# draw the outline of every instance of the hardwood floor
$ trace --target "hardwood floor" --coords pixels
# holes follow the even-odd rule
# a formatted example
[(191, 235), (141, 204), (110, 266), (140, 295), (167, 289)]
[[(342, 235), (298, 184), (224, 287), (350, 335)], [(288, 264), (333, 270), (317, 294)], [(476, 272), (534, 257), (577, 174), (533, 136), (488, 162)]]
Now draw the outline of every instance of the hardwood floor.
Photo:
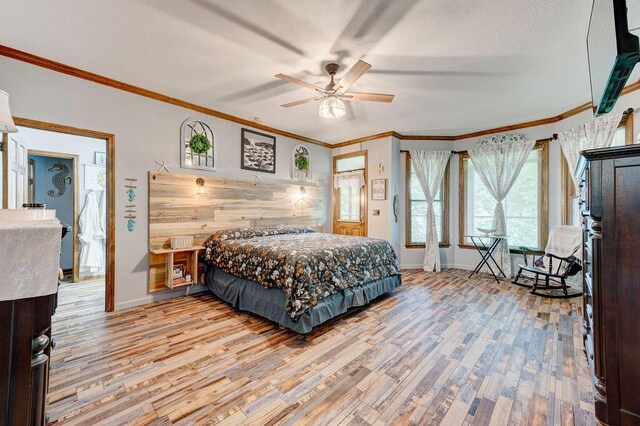
[(110, 314), (99, 312), (74, 315), (74, 306), (63, 304), (54, 318), (53, 333), (58, 346), (53, 350), (48, 412), (53, 424), (317, 424), (441, 424), (445, 425), (516, 424), (595, 424), (590, 378), (582, 346), (581, 320), (577, 304), (581, 299), (562, 301), (532, 297), (526, 289), (481, 277), (467, 280), (468, 271), (450, 270), (436, 274), (408, 270), (403, 273), (404, 285), (392, 294), (302, 336), (247, 313), (238, 312), (206, 292)]
[(53, 319), (55, 323), (62, 323), (69, 318), (77, 318), (82, 319), (85, 315), (104, 312), (105, 308), (105, 283), (103, 278), (98, 280), (84, 281), (79, 283), (63, 282), (60, 285), (58, 295), (58, 306), (56, 310), (56, 314)]

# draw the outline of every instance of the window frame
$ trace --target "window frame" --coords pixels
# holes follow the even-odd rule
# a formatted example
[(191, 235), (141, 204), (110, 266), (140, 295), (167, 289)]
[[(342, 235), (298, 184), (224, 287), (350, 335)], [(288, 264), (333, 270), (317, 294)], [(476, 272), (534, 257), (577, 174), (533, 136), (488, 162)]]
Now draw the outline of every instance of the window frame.
[[(531, 248), (541, 253), (544, 249), (547, 243), (549, 231), (549, 220), (548, 216), (549, 208), (549, 188), (548, 184), (549, 170), (549, 139), (536, 140), (533, 150), (541, 150), (540, 173), (539, 184), (542, 191), (538, 201), (540, 214), (539, 223), (539, 239), (541, 243), (541, 247), (537, 248)], [(464, 236), (467, 232), (465, 231), (466, 215), (466, 207), (465, 202), (466, 198), (464, 174), (464, 160), (470, 158), (468, 151), (461, 151), (459, 155), (459, 219), (458, 226), (459, 232), (458, 247), (465, 249), (469, 249), (476, 250), (473, 245), (465, 243)], [(518, 249), (510, 248), (510, 253), (523, 253)]]
[[(575, 187), (572, 180), (571, 175), (574, 172), (570, 170), (561, 147), (561, 154), (561, 209), (562, 225), (569, 225), (571, 222), (571, 206), (572, 198), (576, 197)], [(631, 145), (634, 141), (634, 126), (633, 113), (626, 110), (617, 128), (625, 127), (625, 145)]]
[[(405, 157), (405, 248), (410, 249), (424, 249), (426, 245), (413, 242), (411, 238), (412, 232), (411, 207), (412, 207), (411, 192), (411, 157), (408, 151)], [(449, 220), (450, 204), (450, 167), (451, 161), (448, 161), (443, 178), (442, 189), (442, 201), (443, 241), (438, 243), (440, 248), (445, 248), (450, 247)]]
[[(368, 182), (368, 150), (362, 150), (345, 154), (341, 154), (333, 156), (332, 180), (331, 185), (333, 193), (332, 201), (333, 203), (333, 216), (332, 220), (333, 224), (333, 233), (337, 228), (339, 223), (359, 223), (363, 225), (364, 235), (368, 235)], [(364, 158), (364, 169), (356, 169), (344, 170), (342, 171), (364, 170), (364, 180), (365, 184), (364, 189), (364, 193), (361, 197), (360, 213), (361, 219), (358, 221), (349, 221), (339, 220), (340, 195), (340, 191), (333, 187), (333, 177), (335, 177), (337, 161), (341, 159), (353, 157), (357, 157), (362, 155)]]

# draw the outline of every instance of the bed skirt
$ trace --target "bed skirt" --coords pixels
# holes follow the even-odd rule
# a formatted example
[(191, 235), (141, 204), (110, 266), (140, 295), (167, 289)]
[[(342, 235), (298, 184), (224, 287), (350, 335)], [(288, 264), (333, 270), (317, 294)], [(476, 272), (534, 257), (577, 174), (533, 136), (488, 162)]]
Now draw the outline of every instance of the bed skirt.
[(360, 286), (348, 288), (320, 300), (316, 306), (302, 314), (296, 322), (292, 321), (285, 309), (286, 299), (284, 292), (278, 288), (267, 288), (256, 282), (237, 277), (227, 273), (217, 268), (208, 268), (205, 279), (207, 287), (217, 296), (240, 310), (251, 312), (277, 323), (296, 332), (303, 334), (309, 333), (314, 327), (328, 320), (346, 312), (350, 308), (366, 305), (371, 301), (401, 285), (401, 275), (395, 275), (370, 282)]

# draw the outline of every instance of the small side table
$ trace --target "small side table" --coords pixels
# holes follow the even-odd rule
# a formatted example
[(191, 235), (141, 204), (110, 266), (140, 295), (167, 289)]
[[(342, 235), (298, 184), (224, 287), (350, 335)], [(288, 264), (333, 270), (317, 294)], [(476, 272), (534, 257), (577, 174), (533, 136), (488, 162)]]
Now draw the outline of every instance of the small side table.
[[(465, 235), (463, 236), (470, 239), (478, 252), (481, 256), (481, 260), (469, 276), (469, 278), (478, 273), (484, 265), (486, 265), (497, 282), (500, 283), (496, 273), (489, 262), (492, 261), (494, 265), (502, 276), (507, 277), (496, 261), (493, 255), (499, 243), (508, 238), (506, 235)], [(486, 239), (490, 241), (489, 245), (485, 244)]]
[[(198, 280), (198, 251), (205, 248), (202, 246), (192, 246), (192, 247), (176, 249), (157, 249), (151, 250), (152, 253), (158, 255), (166, 255), (166, 276), (165, 285), (171, 289), (183, 286), (196, 284)], [(186, 261), (188, 269), (185, 273), (191, 274), (192, 279), (193, 280), (178, 284), (174, 284), (172, 274), (174, 266), (174, 254), (185, 253), (187, 259)]]

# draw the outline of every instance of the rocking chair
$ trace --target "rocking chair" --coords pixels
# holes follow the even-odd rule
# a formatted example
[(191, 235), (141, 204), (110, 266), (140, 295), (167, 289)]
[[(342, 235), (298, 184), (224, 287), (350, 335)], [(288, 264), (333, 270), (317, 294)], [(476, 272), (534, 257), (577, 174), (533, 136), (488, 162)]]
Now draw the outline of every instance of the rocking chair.
[[(520, 247), (523, 253), (524, 264), (518, 264), (519, 270), (512, 283), (523, 287), (532, 288), (531, 294), (552, 298), (569, 298), (581, 296), (582, 292), (567, 285), (566, 281), (568, 277), (574, 276), (582, 270), (581, 262), (582, 232), (581, 228), (572, 226), (557, 226), (552, 229), (544, 254), (536, 259), (540, 252), (524, 247)], [(533, 285), (521, 282), (522, 278), (533, 280)], [(535, 276), (523, 275), (524, 271)], [(529, 263), (527, 255), (531, 255), (531, 262)], [(542, 276), (545, 284), (539, 283)], [(557, 261), (556, 267), (553, 262)]]

